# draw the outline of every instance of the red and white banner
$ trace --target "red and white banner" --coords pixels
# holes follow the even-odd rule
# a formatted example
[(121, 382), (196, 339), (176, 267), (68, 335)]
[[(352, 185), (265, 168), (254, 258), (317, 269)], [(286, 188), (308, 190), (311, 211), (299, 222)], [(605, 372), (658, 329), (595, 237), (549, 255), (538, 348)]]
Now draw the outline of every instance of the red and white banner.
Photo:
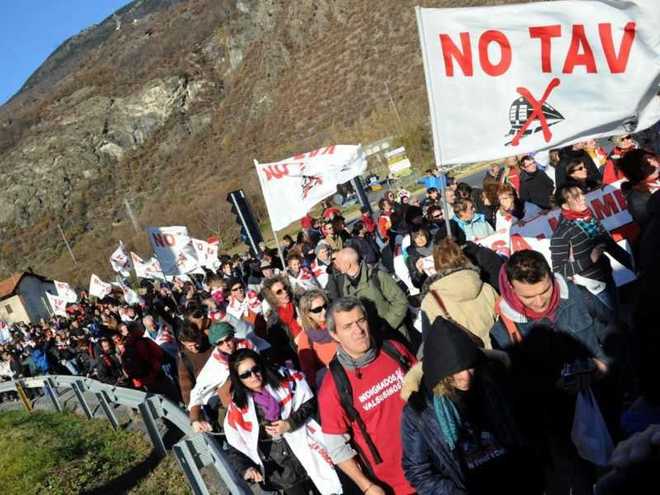
[(66, 309), (67, 302), (61, 297), (46, 292), (47, 299), (51, 307), (52, 311), (55, 315), (67, 317)]
[(511, 250), (510, 233), (507, 231), (498, 231), (491, 235), (474, 241), (476, 243), (492, 250), (498, 254), (507, 257), (511, 256)]
[(131, 251), (130, 255), (133, 266), (136, 272), (136, 276), (142, 278), (165, 280), (165, 276), (161, 268), (159, 261), (154, 257), (145, 262), (138, 255)]
[(114, 271), (125, 277), (128, 277), (130, 273), (130, 261), (128, 253), (126, 251), (122, 241), (119, 241), (119, 245), (117, 249), (111, 254), (110, 258), (110, 262), (112, 267)]
[(102, 299), (109, 294), (110, 294), (112, 289), (111, 284), (102, 281), (99, 277), (92, 273), (90, 280), (89, 295)]
[(259, 179), (273, 229), (280, 230), (303, 217), (319, 202), (335, 193), (338, 185), (359, 175), (366, 170), (366, 157), (361, 146), (343, 145), (333, 145), (327, 147), (293, 156), (280, 162), (263, 164), (255, 162)]
[(72, 289), (68, 283), (54, 280), (54, 283), (58, 296), (68, 303), (73, 303), (77, 302), (78, 297), (75, 291)]
[(218, 243), (214, 243), (212, 244), (202, 240), (192, 238), (191, 241), (195, 251), (197, 260), (201, 266), (213, 269), (219, 261), (218, 258)]
[(567, 145), (587, 138), (638, 132), (651, 126), (660, 119), (660, 99), (656, 96), (660, 79), (658, 56), (660, 52), (660, 11), (657, 0), (579, 0), (446, 9), (416, 8), (432, 122), (436, 163), (462, 163), (496, 159)]
[(181, 275), (193, 271), (199, 267), (199, 263), (196, 256), (195, 249), (192, 244), (189, 236), (187, 227), (183, 226), (173, 226), (169, 227), (147, 227), (147, 232), (151, 246), (157, 259), (159, 260), (162, 270), (165, 275)]
[[(638, 232), (637, 227), (627, 209), (626, 201), (620, 189), (621, 181), (602, 187), (586, 195), (587, 202), (594, 215), (611, 234), (619, 244), (630, 252), (628, 240)], [(559, 221), (560, 209), (555, 209), (528, 222), (521, 226), (515, 225), (511, 226), (511, 253), (528, 248), (542, 253), (551, 265), (550, 242), (553, 232)], [(612, 265), (614, 278), (618, 286), (626, 284), (635, 278), (634, 274), (610, 257)]]

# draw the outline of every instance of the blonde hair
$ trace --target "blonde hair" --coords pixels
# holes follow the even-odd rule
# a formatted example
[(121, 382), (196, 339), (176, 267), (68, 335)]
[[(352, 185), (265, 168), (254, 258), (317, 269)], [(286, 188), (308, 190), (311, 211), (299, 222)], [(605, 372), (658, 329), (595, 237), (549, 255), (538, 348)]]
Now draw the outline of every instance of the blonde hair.
[(301, 322), (303, 329), (312, 328), (317, 328), (316, 324), (309, 315), (313, 301), (319, 298), (322, 298), (325, 304), (329, 306), (329, 300), (325, 291), (320, 289), (310, 289), (312, 290), (305, 291), (300, 298), (299, 307)]

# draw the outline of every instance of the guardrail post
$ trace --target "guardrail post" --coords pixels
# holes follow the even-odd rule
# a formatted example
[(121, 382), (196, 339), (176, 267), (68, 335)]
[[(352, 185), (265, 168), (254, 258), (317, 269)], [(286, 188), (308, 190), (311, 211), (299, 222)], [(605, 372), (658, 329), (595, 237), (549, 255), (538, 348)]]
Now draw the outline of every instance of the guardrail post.
[(157, 420), (160, 416), (153, 397), (148, 397), (145, 401), (138, 406), (148, 433), (157, 454), (161, 457), (165, 457), (167, 452), (159, 430)]
[(50, 378), (46, 378), (43, 383), (43, 387), (46, 394), (50, 399), (53, 405), (57, 412), (62, 412), (63, 410), (62, 406), (59, 399), (54, 381)]
[(74, 392), (83, 411), (88, 419), (92, 419), (93, 415), (91, 410), (84, 396), (84, 389), (82, 381), (76, 381), (71, 384), (71, 387)]
[(119, 430), (119, 423), (115, 414), (113, 408), (105, 391), (97, 392), (95, 394), (99, 402), (99, 403), (105, 414), (105, 415), (115, 430)]
[(200, 469), (204, 466), (196, 452), (192, 451), (196, 448), (185, 438), (173, 446), (173, 452), (178, 462), (180, 467), (184, 473), (192, 490), (195, 495), (209, 495), (209, 491), (203, 478)]
[(14, 381), (14, 386), (17, 392), (18, 396), (26, 411), (30, 412), (33, 410), (33, 406), (32, 402), (27, 395), (23, 386), (20, 381)]
[(238, 475), (234, 469), (230, 466), (224, 454), (210, 435), (206, 434), (201, 437), (205, 444), (207, 452), (211, 455), (213, 467), (228, 488), (230, 493), (237, 494), (251, 495), (252, 491), (249, 487), (244, 479)]

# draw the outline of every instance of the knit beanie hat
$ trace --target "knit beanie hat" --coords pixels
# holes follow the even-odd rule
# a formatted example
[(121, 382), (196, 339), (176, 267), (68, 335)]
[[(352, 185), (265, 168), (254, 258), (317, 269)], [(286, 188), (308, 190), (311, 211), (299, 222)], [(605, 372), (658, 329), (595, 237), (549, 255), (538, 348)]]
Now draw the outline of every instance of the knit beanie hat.
[(430, 392), (442, 379), (464, 370), (475, 367), (481, 360), (484, 355), (464, 330), (454, 323), (441, 317), (437, 317), (424, 341), (424, 355), (423, 364), (424, 384)]
[(214, 323), (209, 327), (208, 334), (209, 341), (212, 345), (216, 345), (220, 341), (226, 339), (230, 335), (235, 334), (234, 329), (232, 325), (226, 322), (222, 321)]

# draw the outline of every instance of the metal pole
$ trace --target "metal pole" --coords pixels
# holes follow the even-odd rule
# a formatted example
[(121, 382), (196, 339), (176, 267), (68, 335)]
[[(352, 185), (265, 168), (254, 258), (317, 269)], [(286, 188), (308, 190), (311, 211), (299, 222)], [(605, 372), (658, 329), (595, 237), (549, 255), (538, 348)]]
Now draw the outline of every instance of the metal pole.
[(361, 177), (358, 176), (352, 179), (351, 182), (362, 206), (368, 210), (369, 215), (373, 214), (369, 200), (364, 188)]
[(452, 239), (451, 223), (449, 216), (449, 206), (446, 198), (447, 182), (447, 177), (441, 169), (437, 167), (440, 173), (440, 180), (442, 199), (443, 207), (443, 211), (448, 239)]
[(71, 248), (62, 228), (61, 227), (59, 223), (57, 223), (57, 226), (60, 232), (68, 251), (74, 263), (74, 265), (77, 265), (77, 262)]
[(272, 227), (272, 223), (271, 225), (271, 230), (273, 234), (276, 244), (279, 256), (282, 263), (283, 270), (287, 269), (286, 268), (286, 264), (285, 260), (283, 256), (283, 251), (282, 251), (280, 243), (275, 230)]

